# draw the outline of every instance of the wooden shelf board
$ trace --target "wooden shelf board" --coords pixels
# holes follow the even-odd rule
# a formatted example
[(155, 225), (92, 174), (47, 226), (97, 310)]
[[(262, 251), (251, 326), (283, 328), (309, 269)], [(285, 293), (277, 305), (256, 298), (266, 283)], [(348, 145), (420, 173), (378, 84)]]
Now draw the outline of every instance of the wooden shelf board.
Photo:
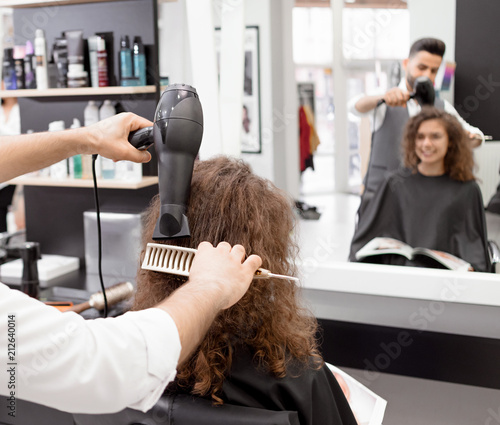
[(0, 90), (0, 98), (23, 97), (52, 97), (89, 96), (114, 95), (152, 93), (156, 93), (156, 86), (149, 85), (151, 86), (127, 87), (116, 86), (95, 88), (94, 87), (76, 88), (53, 88), (44, 90), (32, 89), (6, 90)]
[[(37, 177), (21, 176), (9, 181), (8, 183), (16, 185), (39, 186), (70, 187), (74, 187), (93, 188), (93, 179), (72, 179), (68, 178), (59, 180), (46, 177)], [(140, 182), (130, 182), (108, 179), (97, 179), (97, 185), (99, 189), (139, 189), (153, 185), (158, 183), (158, 176), (144, 176)]]
[(11, 0), (7, 0), (3, 1), (0, 1), (0, 7), (24, 8), (25, 7), (37, 7), (50, 6), (65, 5), (78, 4), (93, 3), (107, 1), (119, 1), (117, 0), (19, 0), (15, 1)]

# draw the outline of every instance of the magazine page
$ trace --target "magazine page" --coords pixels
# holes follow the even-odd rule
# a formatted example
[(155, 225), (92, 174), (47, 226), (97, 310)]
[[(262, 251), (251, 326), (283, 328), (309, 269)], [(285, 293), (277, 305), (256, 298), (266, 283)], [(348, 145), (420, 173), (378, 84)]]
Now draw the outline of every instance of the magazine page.
[(384, 417), (387, 401), (379, 396), (355, 379), (340, 369), (332, 365), (327, 363), (327, 365), (336, 378), (343, 391), (356, 418), (358, 425), (381, 425)]
[(446, 252), (424, 248), (414, 248), (414, 255), (420, 254), (422, 255), (426, 255), (432, 258), (442, 264), (449, 269), (453, 270), (462, 271), (468, 271), (472, 269), (472, 266), (467, 262), (453, 255)]
[(375, 255), (390, 254), (397, 254), (405, 256), (409, 261), (412, 257), (412, 247), (396, 239), (385, 237), (376, 237), (369, 242), (355, 254), (356, 259), (360, 260), (369, 256)]

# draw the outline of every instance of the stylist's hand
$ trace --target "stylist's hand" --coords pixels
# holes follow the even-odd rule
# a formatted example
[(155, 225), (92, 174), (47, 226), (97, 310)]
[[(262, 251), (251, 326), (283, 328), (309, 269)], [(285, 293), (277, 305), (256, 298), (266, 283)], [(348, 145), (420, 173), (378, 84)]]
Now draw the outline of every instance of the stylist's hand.
[(468, 135), (470, 143), (471, 148), (475, 148), (481, 145), (483, 140), (483, 138), (480, 134), (469, 132)]
[(410, 94), (404, 91), (397, 87), (394, 87), (387, 91), (383, 97), (384, 100), (387, 105), (392, 107), (397, 106), (401, 106), (406, 107), (406, 102), (410, 99)]
[(261, 266), (262, 262), (260, 257), (256, 255), (250, 255), (245, 261), (245, 248), (241, 245), (236, 245), (232, 247), (228, 242), (221, 242), (214, 248), (210, 242), (202, 242), (198, 247), (198, 251), (194, 258), (190, 271), (189, 281), (197, 284), (210, 285), (220, 293), (220, 305), (221, 309), (226, 309), (238, 302), (248, 289), (256, 271)]
[(144, 127), (153, 126), (152, 122), (135, 114), (127, 112), (118, 114), (82, 129), (88, 133), (88, 137), (91, 143), (91, 153), (100, 155), (115, 161), (126, 160), (139, 163), (148, 162), (151, 158), (150, 152), (138, 150), (128, 142), (128, 136), (130, 132)]

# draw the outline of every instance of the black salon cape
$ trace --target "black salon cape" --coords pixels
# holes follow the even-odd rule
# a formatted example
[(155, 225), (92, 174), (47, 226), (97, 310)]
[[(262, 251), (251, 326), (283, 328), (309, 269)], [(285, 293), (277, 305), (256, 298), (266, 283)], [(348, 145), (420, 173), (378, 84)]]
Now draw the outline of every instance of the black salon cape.
[[(356, 261), (355, 253), (375, 237), (391, 237), (406, 243), (413, 247), (423, 247), (448, 252), (470, 263), (476, 271), (490, 271), (490, 263), (488, 251), (486, 226), (482, 196), (479, 188), (475, 181), (461, 182), (452, 179), (446, 175), (431, 177), (405, 169), (396, 171), (387, 177), (366, 209), (360, 216), (351, 244), (349, 261)], [(389, 264), (439, 267), (437, 264), (427, 264), (409, 261), (405, 257), (396, 255), (382, 255), (371, 257), (365, 261)]]
[(178, 388), (173, 391), (172, 384), (151, 411), (144, 413), (129, 408), (116, 414), (96, 415), (74, 415), (75, 425), (120, 425), (130, 423), (149, 423), (144, 421), (153, 419), (155, 424), (176, 425), (350, 425), (357, 424), (347, 401), (337, 381), (326, 365), (319, 370), (314, 370), (303, 365), (290, 364), (286, 378), (275, 378), (259, 368), (254, 361), (250, 349), (243, 347), (236, 347), (231, 370), (224, 384), (222, 397), (225, 403), (221, 406), (213, 406), (211, 400), (185, 394)]
[(256, 366), (249, 349), (239, 348), (233, 359), (231, 371), (223, 386), (223, 398), (225, 402), (234, 405), (246, 406), (274, 411), (296, 411), (301, 425), (340, 425), (357, 424), (347, 401), (338, 383), (329, 368), (325, 365), (320, 369), (316, 370), (292, 363), (288, 367), (287, 377), (281, 378), (274, 378)]

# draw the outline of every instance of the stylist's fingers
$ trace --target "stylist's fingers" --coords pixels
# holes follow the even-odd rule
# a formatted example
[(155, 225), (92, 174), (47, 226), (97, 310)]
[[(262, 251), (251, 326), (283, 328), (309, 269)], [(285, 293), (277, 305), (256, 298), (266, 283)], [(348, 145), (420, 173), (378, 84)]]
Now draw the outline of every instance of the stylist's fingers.
[(389, 106), (405, 106), (407, 101), (409, 98), (409, 94), (403, 91), (397, 87), (396, 87), (387, 91), (385, 95), (384, 94), (384, 99), (385, 103)]
[(245, 249), (242, 245), (238, 244), (235, 244), (231, 249), (231, 255), (240, 260), (241, 262), (245, 258), (246, 252), (245, 254)]
[(251, 271), (253, 273), (261, 266), (262, 260), (259, 256), (254, 254), (249, 256), (246, 260), (244, 260), (246, 256), (246, 251), (243, 245), (239, 244), (234, 245), (231, 249), (230, 243), (222, 242), (218, 244), (218, 248), (222, 243), (222, 249), (230, 249), (230, 255), (242, 262), (243, 266), (247, 271)]
[(245, 260), (243, 264), (247, 267), (254, 273), (262, 264), (262, 260), (260, 256), (253, 254), (252, 254)]
[[(123, 119), (128, 127), (128, 132), (136, 131), (142, 128), (149, 127), (153, 125), (151, 121), (135, 114), (131, 113), (122, 113)], [(151, 159), (151, 154), (146, 150), (138, 150), (128, 143), (124, 144), (124, 146), (127, 150), (123, 153), (124, 158), (123, 159), (139, 163), (149, 162)], [(128, 141), (129, 133), (126, 133), (127, 143)]]
[(231, 246), (228, 242), (222, 241), (223, 242), (219, 242), (217, 246), (217, 249), (219, 249), (225, 252), (230, 252), (231, 250)]
[(139, 152), (132, 154), (134, 155), (130, 157), (132, 158), (129, 160), (137, 163), (146, 163), (150, 161), (152, 157), (150, 153), (146, 150), (136, 150)]
[(132, 146), (128, 141), (129, 132), (154, 124), (150, 121), (132, 113), (120, 113), (87, 127), (81, 128), (86, 132), (90, 145), (89, 149), (91, 154), (98, 154), (114, 161), (125, 160), (131, 161), (139, 163), (148, 162), (151, 158), (151, 154), (146, 151), (141, 151)]
[(213, 246), (210, 242), (206, 241), (204, 241), (199, 244), (197, 249), (198, 251), (205, 250), (210, 249), (208, 248), (213, 248)]
[(142, 128), (147, 127), (153, 126), (153, 122), (147, 119), (137, 115), (131, 113), (132, 117), (132, 122), (131, 120), (129, 131), (134, 131)]

